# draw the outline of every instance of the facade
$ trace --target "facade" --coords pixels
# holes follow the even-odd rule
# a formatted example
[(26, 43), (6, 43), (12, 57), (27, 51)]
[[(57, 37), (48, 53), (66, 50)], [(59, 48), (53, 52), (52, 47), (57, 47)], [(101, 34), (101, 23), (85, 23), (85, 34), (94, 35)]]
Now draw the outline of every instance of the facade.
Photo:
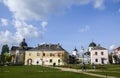
[(38, 45), (38, 47), (31, 49), (25, 52), (25, 63), (23, 64), (28, 65), (54, 65), (52, 64), (59, 65), (64, 65), (65, 63), (63, 60), (68, 58), (64, 58), (64, 55), (65, 53), (68, 54), (59, 44), (41, 44), (43, 45)]
[[(112, 54), (113, 62), (114, 63), (118, 62), (116, 63), (120, 63), (120, 47), (118, 47), (114, 49), (111, 54)], [(117, 58), (116, 62), (115, 61), (114, 55), (118, 56), (117, 57)]]
[(12, 55), (12, 61), (11, 62), (15, 64), (24, 64), (25, 51), (30, 50), (28, 49), (32, 49), (32, 47), (28, 47), (26, 42), (24, 38), (23, 40), (20, 44), (19, 46), (12, 46), (10, 51), (10, 55)]
[(107, 49), (100, 46), (100, 45), (101, 44), (97, 45), (93, 42), (91, 43), (90, 43), (89, 47), (88, 52), (84, 53), (88, 56), (89, 56), (90, 60), (89, 61), (90, 64), (94, 64), (92, 63), (97, 64), (108, 64), (108, 50)]

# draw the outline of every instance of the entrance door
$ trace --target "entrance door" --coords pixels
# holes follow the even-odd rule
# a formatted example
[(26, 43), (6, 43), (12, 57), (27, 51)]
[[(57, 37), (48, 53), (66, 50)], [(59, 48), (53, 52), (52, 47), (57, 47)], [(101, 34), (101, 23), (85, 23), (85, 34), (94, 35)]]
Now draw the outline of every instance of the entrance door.
[(104, 58), (101, 58), (101, 63), (104, 64)]
[(32, 59), (28, 59), (27, 61), (27, 65), (32, 65)]

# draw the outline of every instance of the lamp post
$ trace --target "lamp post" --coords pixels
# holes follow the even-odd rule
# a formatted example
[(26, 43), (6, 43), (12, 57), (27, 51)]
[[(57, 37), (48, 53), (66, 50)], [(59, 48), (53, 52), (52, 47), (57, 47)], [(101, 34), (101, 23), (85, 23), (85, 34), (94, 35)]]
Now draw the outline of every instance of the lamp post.
[(84, 65), (84, 49), (82, 45), (81, 49), (82, 53), (82, 62)]
[(84, 49), (85, 48), (81, 47), (83, 60), (82, 63), (83, 61), (82, 67), (82, 71), (86, 71), (84, 60)]

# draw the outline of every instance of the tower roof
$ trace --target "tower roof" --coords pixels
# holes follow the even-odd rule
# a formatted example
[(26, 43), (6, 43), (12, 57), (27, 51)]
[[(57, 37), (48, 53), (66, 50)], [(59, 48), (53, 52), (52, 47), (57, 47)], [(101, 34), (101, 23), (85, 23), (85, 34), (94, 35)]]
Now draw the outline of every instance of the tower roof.
[(78, 51), (75, 47), (74, 51)]
[(96, 43), (92, 42), (89, 44), (89, 47), (96, 47)]
[(21, 43), (20, 42), (20, 47), (22, 47), (27, 46), (27, 42), (26, 44), (25, 37)]

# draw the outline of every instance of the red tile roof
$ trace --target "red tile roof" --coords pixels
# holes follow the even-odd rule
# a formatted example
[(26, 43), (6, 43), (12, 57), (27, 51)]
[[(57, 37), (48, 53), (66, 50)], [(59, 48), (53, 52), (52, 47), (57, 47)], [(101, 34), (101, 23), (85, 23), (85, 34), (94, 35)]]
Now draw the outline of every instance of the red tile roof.
[(118, 48), (115, 49), (119, 51), (120, 49), (120, 48), (119, 46)]

